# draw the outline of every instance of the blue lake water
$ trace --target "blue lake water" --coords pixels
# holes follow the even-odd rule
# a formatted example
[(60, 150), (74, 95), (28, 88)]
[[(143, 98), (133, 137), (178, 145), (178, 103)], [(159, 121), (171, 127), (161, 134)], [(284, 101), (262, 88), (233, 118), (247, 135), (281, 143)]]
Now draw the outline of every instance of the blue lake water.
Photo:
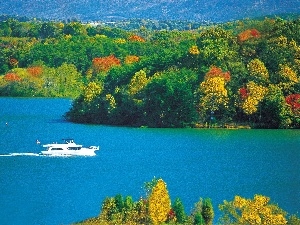
[[(35, 224), (45, 225), (68, 224), (98, 215), (104, 197), (118, 194), (131, 195), (135, 200), (144, 195), (143, 184), (154, 177), (162, 177), (167, 184), (171, 200), (180, 197), (184, 204), (186, 212), (190, 213), (194, 205), (199, 199), (208, 197), (212, 199), (216, 216), (220, 215), (217, 206), (225, 200), (232, 200), (236, 194), (252, 199), (254, 194), (262, 194), (268, 196), (282, 208), (292, 214), (300, 212), (300, 130), (235, 130), (213, 129), (159, 129), (133, 128), (75, 124), (64, 121), (62, 116), (71, 106), (70, 99), (54, 99), (0, 98), (0, 224), (30, 225)], [(33, 156), (5, 156), (10, 153), (39, 153), (42, 147), (36, 144), (36, 138), (43, 144), (70, 137), (84, 145), (100, 145), (101, 149), (95, 157), (55, 157)]]

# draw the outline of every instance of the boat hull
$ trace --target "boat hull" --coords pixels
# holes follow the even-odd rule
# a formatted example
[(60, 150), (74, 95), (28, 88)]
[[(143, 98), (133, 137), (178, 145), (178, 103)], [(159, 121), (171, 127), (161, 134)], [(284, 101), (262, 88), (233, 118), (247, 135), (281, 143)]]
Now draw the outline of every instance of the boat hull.
[(55, 156), (95, 156), (96, 154), (94, 149), (85, 149), (87, 150), (82, 149), (80, 150), (50, 150), (42, 151), (40, 152), (44, 155)]

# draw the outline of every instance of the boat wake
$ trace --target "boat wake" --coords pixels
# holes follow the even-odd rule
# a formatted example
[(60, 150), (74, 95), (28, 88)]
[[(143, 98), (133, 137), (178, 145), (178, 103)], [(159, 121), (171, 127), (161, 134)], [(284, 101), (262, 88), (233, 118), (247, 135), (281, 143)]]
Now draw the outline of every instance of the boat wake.
[(10, 153), (6, 154), (1, 154), (0, 157), (6, 157), (21, 156), (42, 156), (41, 154), (35, 153)]
[(59, 154), (47, 155), (40, 153), (9, 153), (5, 154), (0, 154), (0, 157), (19, 157), (23, 156), (38, 157), (87, 157), (96, 156), (94, 155), (77, 155), (63, 154)]

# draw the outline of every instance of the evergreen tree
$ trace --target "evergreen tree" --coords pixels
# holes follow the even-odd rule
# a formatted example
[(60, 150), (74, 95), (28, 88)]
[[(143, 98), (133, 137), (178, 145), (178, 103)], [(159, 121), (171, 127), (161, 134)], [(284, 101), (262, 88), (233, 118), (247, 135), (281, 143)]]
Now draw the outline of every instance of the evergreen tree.
[(176, 198), (174, 204), (173, 202), (172, 209), (174, 210), (176, 217), (178, 223), (184, 223), (186, 220), (186, 213), (185, 215), (184, 207), (182, 201), (178, 198)]
[(211, 199), (207, 198), (203, 200), (202, 209), (202, 216), (204, 220), (206, 225), (211, 225), (213, 224), (214, 212), (212, 204)]

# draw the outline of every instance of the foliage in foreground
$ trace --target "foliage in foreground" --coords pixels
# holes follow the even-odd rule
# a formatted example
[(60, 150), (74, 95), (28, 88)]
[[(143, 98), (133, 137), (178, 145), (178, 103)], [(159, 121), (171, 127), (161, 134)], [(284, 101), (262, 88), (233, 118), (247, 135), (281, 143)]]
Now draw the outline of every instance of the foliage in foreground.
[[(146, 196), (134, 202), (131, 196), (124, 197), (119, 194), (114, 197), (108, 197), (103, 201), (99, 217), (92, 218), (77, 224), (84, 225), (113, 225), (117, 224), (130, 225), (137, 225), (141, 224), (150, 225), (164, 224), (193, 225), (212, 225), (214, 221), (214, 211), (211, 199), (200, 199), (195, 205), (190, 215), (186, 215), (182, 201), (178, 198), (171, 204), (166, 184), (163, 180), (154, 178), (152, 181), (145, 183)], [(220, 225), (300, 225), (300, 218), (294, 215), (289, 216), (286, 212), (277, 205), (270, 202), (270, 198), (262, 195), (255, 195), (253, 199), (247, 199), (236, 195), (232, 201), (228, 201), (224, 200), (223, 204), (218, 205), (222, 215), (217, 222)]]

